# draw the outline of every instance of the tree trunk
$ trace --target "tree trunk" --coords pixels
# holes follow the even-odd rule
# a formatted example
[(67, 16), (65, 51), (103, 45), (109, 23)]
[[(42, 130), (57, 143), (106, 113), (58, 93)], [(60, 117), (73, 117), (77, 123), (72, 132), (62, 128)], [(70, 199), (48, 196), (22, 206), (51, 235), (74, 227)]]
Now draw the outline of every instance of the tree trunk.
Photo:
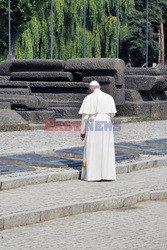
[(159, 43), (159, 52), (158, 63), (162, 63), (160, 64), (164, 65), (165, 59), (165, 52), (164, 37), (164, 30), (163, 23), (161, 23), (158, 29), (159, 39), (158, 37)]

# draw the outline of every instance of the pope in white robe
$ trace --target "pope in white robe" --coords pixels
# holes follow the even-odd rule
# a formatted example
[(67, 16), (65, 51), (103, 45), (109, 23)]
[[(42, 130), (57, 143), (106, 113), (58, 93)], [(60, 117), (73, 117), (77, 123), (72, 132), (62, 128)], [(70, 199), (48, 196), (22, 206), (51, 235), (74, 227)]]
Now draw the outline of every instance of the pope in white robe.
[(114, 139), (113, 132), (113, 126), (111, 118), (115, 116), (116, 110), (115, 103), (112, 96), (101, 91), (99, 83), (96, 81), (92, 81), (89, 86), (92, 93), (87, 96), (83, 101), (82, 105), (78, 113), (82, 115), (81, 130), (81, 140), (85, 140), (83, 160), (81, 178), (86, 181), (111, 180), (116, 180), (115, 157)]

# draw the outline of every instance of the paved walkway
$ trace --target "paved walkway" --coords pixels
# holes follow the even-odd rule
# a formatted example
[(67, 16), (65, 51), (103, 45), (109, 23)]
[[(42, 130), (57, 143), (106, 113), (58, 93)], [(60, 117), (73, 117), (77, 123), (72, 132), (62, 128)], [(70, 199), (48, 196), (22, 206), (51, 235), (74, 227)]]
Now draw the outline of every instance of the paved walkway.
[(5, 190), (0, 193), (0, 215), (7, 215), (16, 212), (30, 211), (47, 207), (63, 205), (85, 201), (89, 201), (97, 199), (116, 196), (130, 193), (135, 192), (146, 189), (155, 190), (167, 189), (167, 166), (155, 168), (142, 170), (125, 174), (119, 174), (116, 181), (91, 182), (87, 182), (79, 180), (75, 180), (60, 182), (47, 183), (29, 186), (22, 187), (15, 189)]
[(105, 211), (93, 213), (87, 213), (69, 217), (62, 218), (38, 224), (11, 229), (0, 232), (0, 246), (1, 250), (26, 250), (51, 249), (68, 250), (79, 249), (112, 250), (127, 250), (131, 249), (140, 250), (166, 250), (167, 244), (167, 200), (162, 201), (148, 201), (139, 203), (133, 206), (110, 211)]

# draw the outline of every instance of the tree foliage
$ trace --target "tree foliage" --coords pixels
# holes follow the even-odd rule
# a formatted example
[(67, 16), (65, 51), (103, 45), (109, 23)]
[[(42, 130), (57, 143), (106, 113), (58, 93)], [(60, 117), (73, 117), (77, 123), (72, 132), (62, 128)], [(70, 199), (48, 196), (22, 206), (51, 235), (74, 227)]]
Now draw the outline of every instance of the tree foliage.
[[(51, 1), (37, 0), (11, 0), (11, 7), (12, 44), (15, 45), (15, 53), (17, 59), (31, 59), (37, 57), (44, 59), (50, 59), (51, 23)], [(53, 58), (65, 60), (69, 58), (83, 57), (84, 51), (84, 31), (83, 27), (84, 17), (84, 0), (53, 0), (54, 9), (53, 12)], [(117, 0), (86, 0), (86, 27), (87, 57), (116, 57), (117, 39)], [(120, 57), (127, 63), (131, 60), (133, 66), (140, 66), (145, 63), (146, 45), (146, 0), (120, 0), (120, 24), (119, 28), (120, 34)], [(167, 42), (167, 0), (149, 0), (149, 63), (157, 62), (159, 48), (158, 39), (158, 28), (161, 22), (164, 22), (165, 38)], [(3, 59), (6, 57), (8, 49), (8, 0), (0, 0), (0, 58)]]

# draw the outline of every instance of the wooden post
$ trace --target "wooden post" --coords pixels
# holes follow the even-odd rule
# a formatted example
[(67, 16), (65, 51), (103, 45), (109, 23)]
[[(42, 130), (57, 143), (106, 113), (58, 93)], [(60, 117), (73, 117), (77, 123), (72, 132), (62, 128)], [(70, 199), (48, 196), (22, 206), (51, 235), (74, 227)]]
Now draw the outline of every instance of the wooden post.
[(158, 32), (158, 37), (159, 47), (159, 51), (158, 62), (160, 65), (161, 61), (161, 28), (159, 25)]
[(162, 55), (161, 53), (162, 57), (161, 61), (162, 65), (164, 65), (165, 59), (165, 52), (164, 39), (164, 30), (163, 23), (161, 23), (161, 39), (162, 51)]

